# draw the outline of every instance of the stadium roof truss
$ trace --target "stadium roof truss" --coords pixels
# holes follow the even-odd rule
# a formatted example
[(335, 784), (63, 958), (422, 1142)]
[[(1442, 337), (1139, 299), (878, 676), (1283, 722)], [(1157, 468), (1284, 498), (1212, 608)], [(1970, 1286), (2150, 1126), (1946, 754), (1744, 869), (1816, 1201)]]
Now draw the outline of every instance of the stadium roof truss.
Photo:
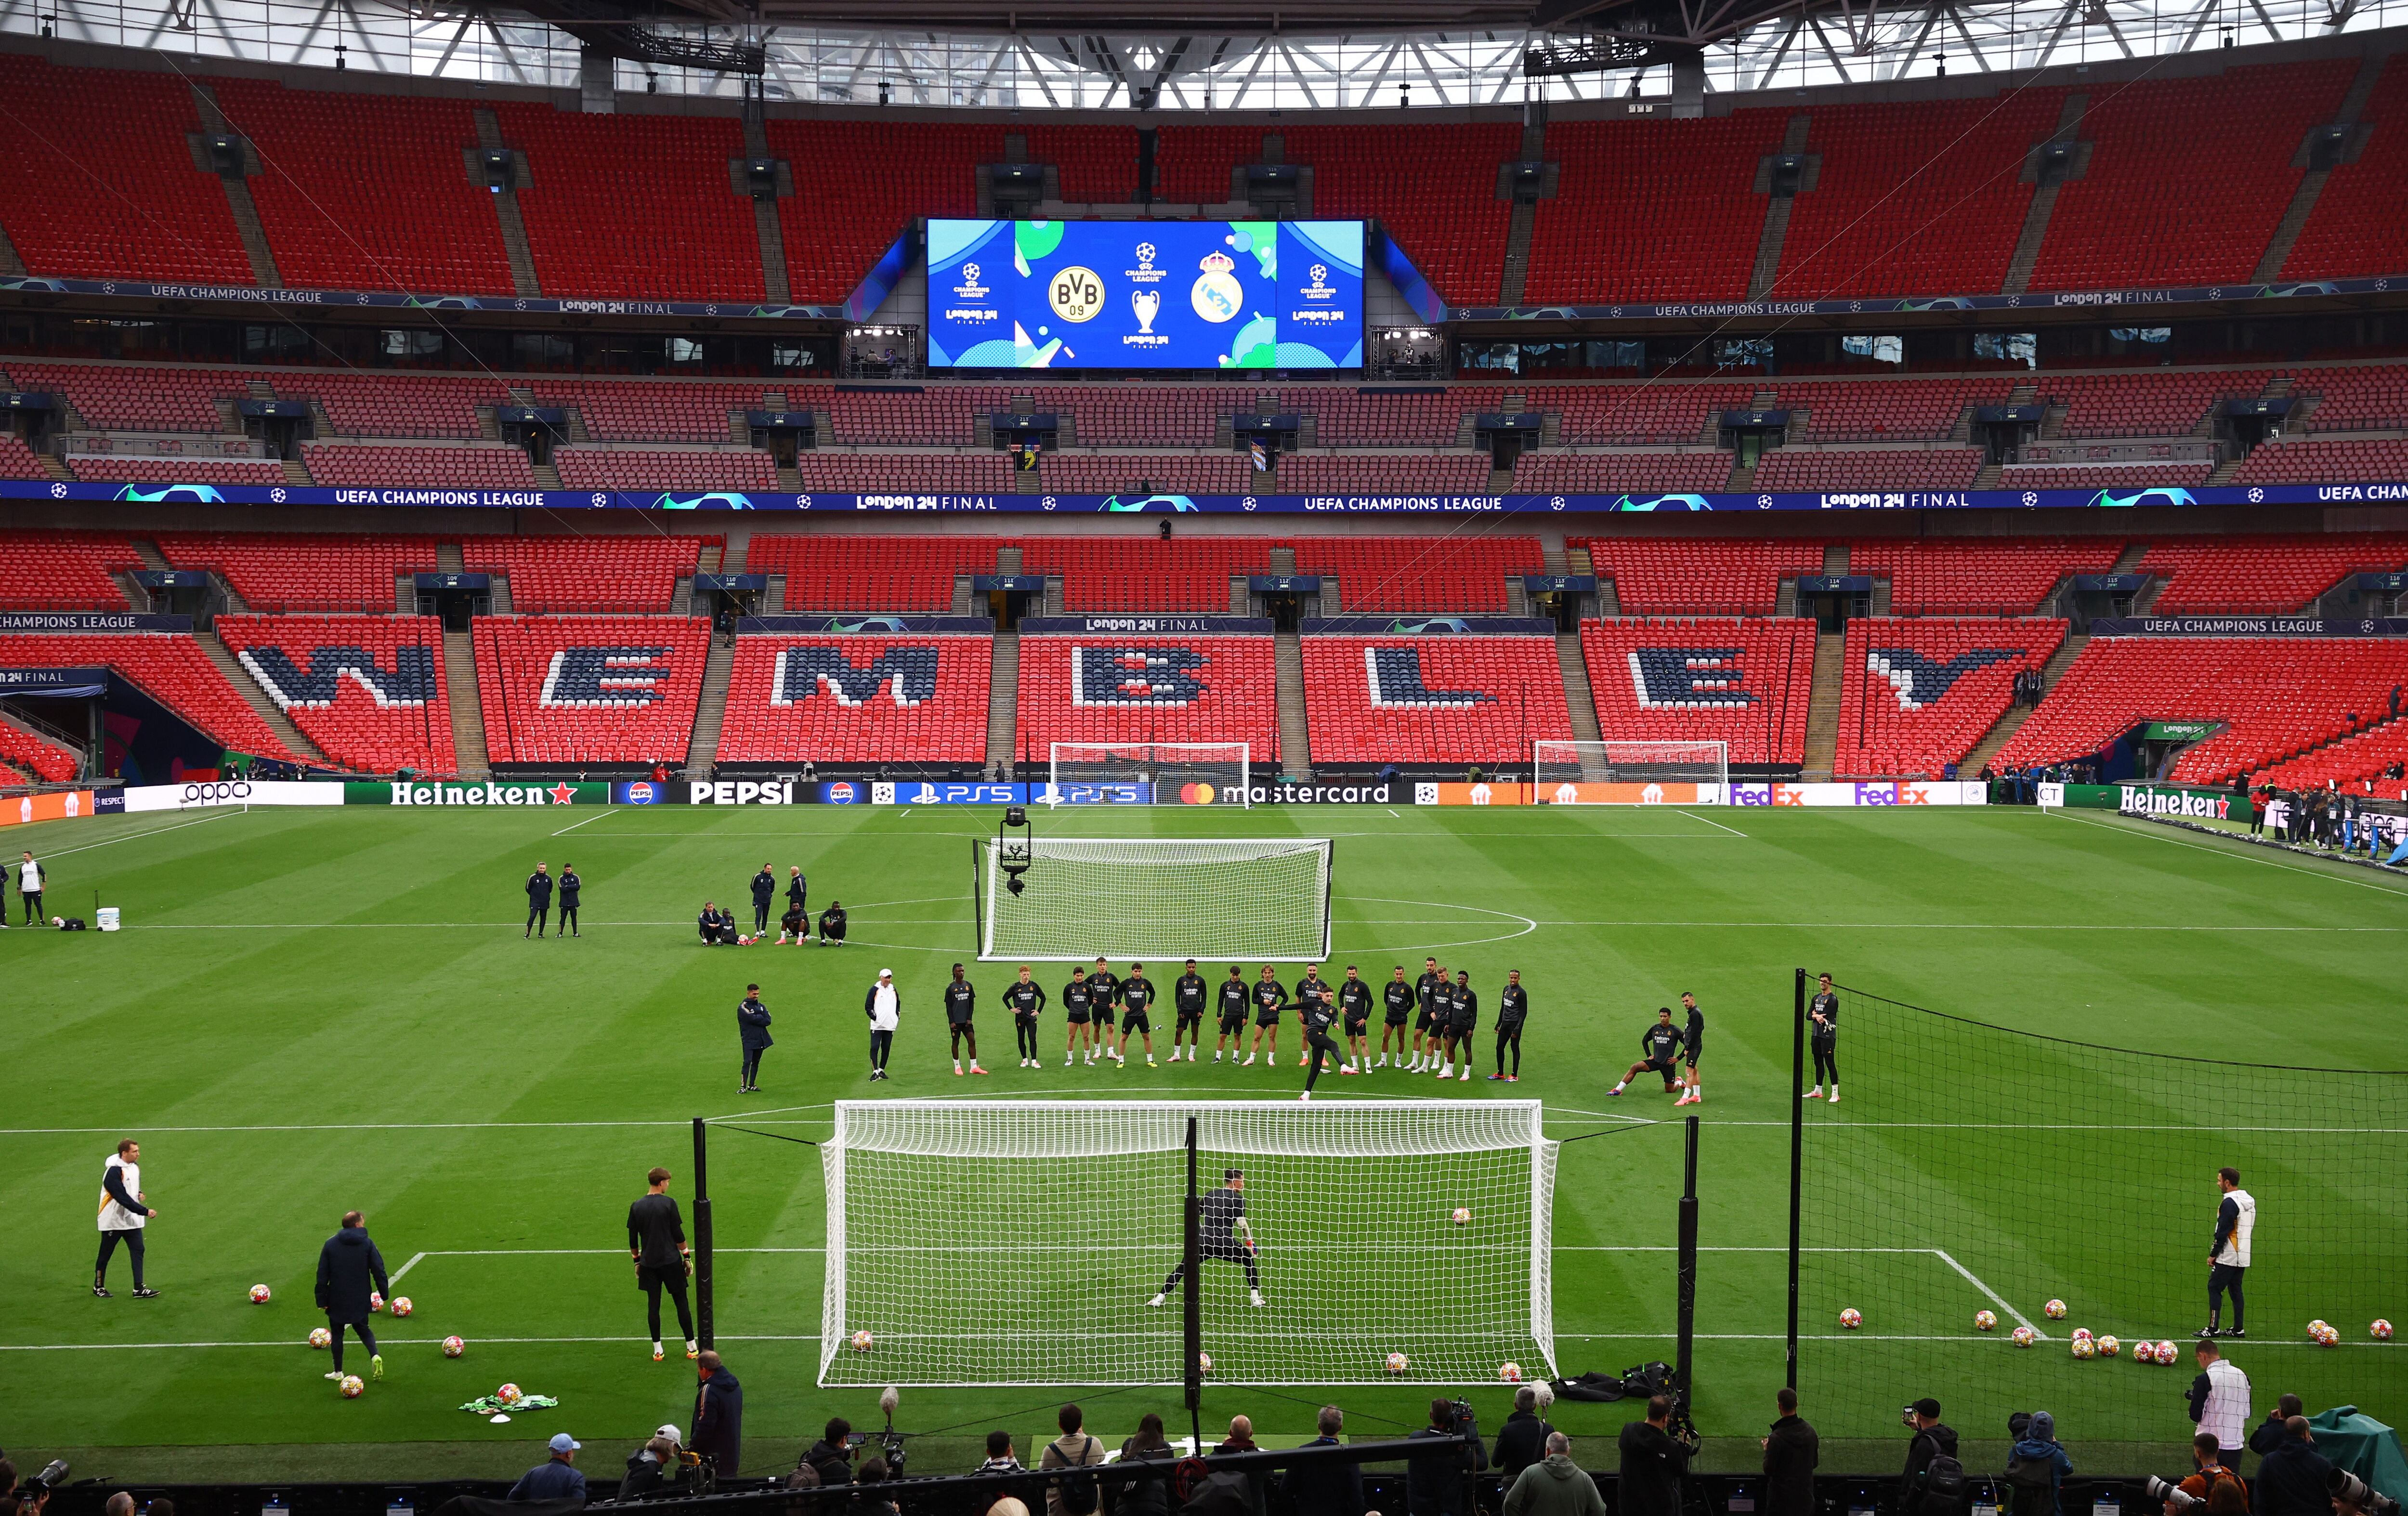
[(380, 0), (0, 0), (0, 31), (184, 56), (559, 89), (579, 87), (584, 42), (613, 32), (617, 89), (738, 97), (755, 55), (769, 102), (921, 107), (1212, 111), (1490, 107), (1536, 100), (1662, 98), (1672, 91), (1674, 60), (1702, 60), (1706, 92), (1735, 93), (2180, 55), (2220, 46), (2304, 40), (2408, 23), (2408, 0), (1928, 0), (1892, 6), (1877, 0), (1252, 0), (1215, 15), (1212, 32), (1178, 33), (1125, 0), (1031, 0), (1031, 10), (1001, 11), (989, 0), (915, 0), (910, 30), (895, 25), (896, 7), (865, 0), (763, 0), (758, 22), (723, 20), (736, 0), (690, 0), (676, 13), (613, 9), (614, 0), (535, 0), (538, 11), (436, 0), (397, 7)]

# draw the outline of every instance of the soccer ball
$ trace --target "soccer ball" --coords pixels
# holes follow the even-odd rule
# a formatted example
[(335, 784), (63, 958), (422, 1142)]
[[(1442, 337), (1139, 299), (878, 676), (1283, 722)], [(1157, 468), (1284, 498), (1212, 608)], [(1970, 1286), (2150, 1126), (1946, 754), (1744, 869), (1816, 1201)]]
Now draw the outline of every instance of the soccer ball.
[(1840, 1313), (1839, 1322), (1843, 1329), (1854, 1330), (1860, 1328), (1863, 1320), (1861, 1312), (1852, 1307), (1844, 1309)]
[(252, 1304), (261, 1305), (268, 1303), (272, 1295), (268, 1285), (262, 1283), (253, 1285), (249, 1292), (249, 1299)]
[(409, 1298), (406, 1296), (393, 1298), (390, 1304), (391, 1313), (396, 1317), (406, 1317), (411, 1314), (413, 1307)]
[(2329, 1323), (2320, 1318), (2313, 1321), (2308, 1324), (2308, 1335), (2313, 1338), (2320, 1337), (2324, 1331), (2328, 1329)]
[(2119, 1339), (2110, 1334), (2096, 1339), (2096, 1351), (2100, 1356), (2110, 1358), (2117, 1356), (2120, 1352), (2121, 1345)]
[(1198, 1352), (1198, 1367), (1200, 1372), (1208, 1374), (1212, 1371), (1213, 1366), (1211, 1355), (1208, 1352)]
[(314, 1349), (328, 1349), (332, 1342), (332, 1335), (328, 1329), (322, 1326), (314, 1328), (308, 1335), (308, 1344)]
[(2087, 1360), (2094, 1356), (2096, 1350), (2094, 1339), (2087, 1336), (2077, 1336), (2071, 1340), (2071, 1353), (2075, 1359)]
[(369, 1298), (369, 1306), (372, 1313), (382, 1309), (384, 1305), (384, 1298), (380, 1294), (372, 1292)]
[(1995, 1313), (1987, 1309), (1984, 1309), (1977, 1312), (1973, 1322), (1977, 1330), (1984, 1332), (1993, 1331), (1998, 1323), (1998, 1318)]
[(2370, 1337), (2376, 1340), (2389, 1340), (2393, 1335), (2392, 1324), (2386, 1319), (2376, 1319), (2370, 1325)]
[(455, 1335), (447, 1337), (441, 1344), (442, 1354), (448, 1358), (456, 1358), (462, 1356), (465, 1352), (465, 1342), (463, 1338)]
[(338, 1383), (338, 1393), (344, 1398), (357, 1398), (362, 1394), (365, 1386), (362, 1379), (356, 1375), (346, 1375)]
[(2017, 1325), (2012, 1335), (2012, 1341), (2019, 1348), (2029, 1348), (2038, 1340), (2038, 1333), (2032, 1328), (2027, 1325)]
[(1523, 1368), (1517, 1363), (1506, 1362), (1499, 1366), (1498, 1375), (1500, 1381), (1508, 1383), (1520, 1383), (1524, 1378)]
[(1385, 1370), (1392, 1375), (1404, 1373), (1409, 1366), (1409, 1360), (1406, 1354), (1399, 1352), (1391, 1352), (1386, 1355), (1384, 1362)]
[(1459, 1207), (1454, 1209), (1450, 1218), (1453, 1224), (1459, 1226), (1468, 1224), (1471, 1218), (1471, 1213), (1469, 1208)]
[(2337, 1329), (2328, 1325), (2317, 1335), (2316, 1339), (2319, 1344), (2326, 1347), (2334, 1347), (2339, 1344), (2340, 1335)]
[(2176, 1343), (2172, 1339), (2162, 1339), (2157, 1343), (2157, 1362), (2163, 1366), (2172, 1366), (2179, 1361), (2179, 1350)]
[(2067, 1315), (2068, 1308), (2062, 1300), (2052, 1298), (2043, 1307), (2044, 1315), (2053, 1320), (2061, 1320)]
[(874, 1342), (873, 1333), (867, 1329), (855, 1330), (850, 1338), (850, 1345), (856, 1352), (867, 1352), (872, 1349)]
[(506, 1406), (515, 1406), (524, 1398), (523, 1391), (514, 1383), (503, 1383), (496, 1392), (494, 1398)]

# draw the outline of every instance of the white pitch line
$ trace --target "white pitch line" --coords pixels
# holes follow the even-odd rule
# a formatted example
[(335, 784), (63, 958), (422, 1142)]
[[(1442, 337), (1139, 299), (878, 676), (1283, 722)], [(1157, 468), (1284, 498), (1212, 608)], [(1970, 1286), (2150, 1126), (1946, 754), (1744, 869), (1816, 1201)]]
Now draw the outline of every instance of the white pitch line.
[(2031, 1329), (2040, 1339), (2048, 1340), (2048, 1334), (2034, 1324), (2010, 1303), (1942, 1249), (1931, 1249), (1932, 1252), (1974, 1287), (1980, 1293), (2021, 1325)]
[(620, 808), (615, 807), (552, 832), (551, 836), (558, 837), (583, 826), (619, 813)]
[(2399, 896), (2408, 894), (2408, 891), (2351, 877), (2334, 870), (2286, 864), (2271, 857), (2256, 856), (2259, 850), (2243, 842), (2233, 848), (2216, 847), (2172, 835), (2169, 829), (2155, 826), (2144, 832), (2136, 825), (2120, 825), (2106, 821), (2065, 814), (2063, 818), (2132, 836), (2146, 836), (2197, 851), (2204, 851), (2222, 857), (2252, 862), (2287, 871), (2315, 877)]
[(1745, 838), (1749, 835), (1726, 825), (1698, 812), (1684, 810), (1680, 813), (1739, 837)]
[(423, 1251), (414, 1254), (397, 1270), (391, 1275), (387, 1281), (388, 1287), (396, 1283), (429, 1254)]
[(250, 814), (247, 808), (240, 810), (227, 809), (194, 820), (179, 822), (172, 825), (152, 828), (72, 848), (57, 850), (41, 850), (40, 855), (45, 858), (64, 856), (131, 840), (136, 840), (236, 816)]

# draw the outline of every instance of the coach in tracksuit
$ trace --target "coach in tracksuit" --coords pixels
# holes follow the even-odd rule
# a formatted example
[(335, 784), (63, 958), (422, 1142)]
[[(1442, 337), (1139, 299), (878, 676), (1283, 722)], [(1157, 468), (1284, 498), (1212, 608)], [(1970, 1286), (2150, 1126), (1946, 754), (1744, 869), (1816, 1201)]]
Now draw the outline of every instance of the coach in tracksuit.
[(547, 927), (555, 882), (541, 860), (524, 886), (529, 908), (524, 937), (531, 937), (542, 936)]
[(768, 1031), (772, 1017), (759, 998), (759, 984), (747, 985), (747, 993), (738, 1010), (742, 1058), (739, 1093), (757, 1093), (757, 1077), (761, 1056), (774, 1042)]
[(894, 1034), (899, 1024), (899, 994), (895, 986), (891, 969), (882, 969), (876, 981), (866, 994), (865, 1010), (870, 1025), (871, 1080), (881, 1081), (887, 1078), (886, 1068)]
[(390, 1288), (383, 1259), (366, 1231), (363, 1214), (355, 1210), (344, 1214), (340, 1229), (322, 1245), (316, 1276), (316, 1303), (324, 1310), (332, 1336), (333, 1370), (324, 1377), (341, 1380), (345, 1328), (353, 1329), (370, 1354), (371, 1378), (382, 1379), (382, 1365), (369, 1322), (378, 1295), (388, 1294)]
[(777, 890), (777, 883), (771, 865), (765, 863), (750, 882), (755, 922), (755, 935), (766, 935)]
[(144, 1280), (144, 1245), (146, 1222), (158, 1214), (147, 1207), (147, 1197), (141, 1191), (139, 1143), (127, 1138), (119, 1143), (116, 1151), (105, 1164), (98, 1215), (99, 1241), (93, 1293), (98, 1297), (109, 1298), (105, 1278), (111, 1256), (121, 1243), (126, 1248), (131, 1263), (135, 1299), (154, 1298), (158, 1293), (146, 1287)]

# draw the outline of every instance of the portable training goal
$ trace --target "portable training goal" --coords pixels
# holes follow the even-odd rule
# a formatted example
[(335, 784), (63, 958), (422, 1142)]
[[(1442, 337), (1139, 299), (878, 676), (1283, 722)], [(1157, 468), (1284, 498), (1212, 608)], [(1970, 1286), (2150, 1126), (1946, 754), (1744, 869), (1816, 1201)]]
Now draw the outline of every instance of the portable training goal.
[(1054, 742), (1049, 749), (1049, 792), (1039, 799), (1054, 803), (1068, 797), (1068, 787), (1082, 784), (1140, 785), (1145, 801), (1156, 804), (1250, 804), (1251, 788), (1251, 744), (1246, 742), (1194, 743), (1135, 741), (1117, 743)]
[(1326, 838), (1275, 839), (1039, 839), (1011, 846), (1026, 848), (1026, 867), (1014, 893), (1002, 841), (986, 838), (974, 846), (974, 893), (981, 960), (1074, 961), (1103, 955), (1158, 962), (1184, 959), (1316, 960), (1326, 956), (1330, 938), (1331, 842)]
[(1543, 804), (1656, 804), (1691, 805), (1729, 803), (1727, 744), (1722, 741), (1541, 740), (1533, 743), (1533, 802)]

